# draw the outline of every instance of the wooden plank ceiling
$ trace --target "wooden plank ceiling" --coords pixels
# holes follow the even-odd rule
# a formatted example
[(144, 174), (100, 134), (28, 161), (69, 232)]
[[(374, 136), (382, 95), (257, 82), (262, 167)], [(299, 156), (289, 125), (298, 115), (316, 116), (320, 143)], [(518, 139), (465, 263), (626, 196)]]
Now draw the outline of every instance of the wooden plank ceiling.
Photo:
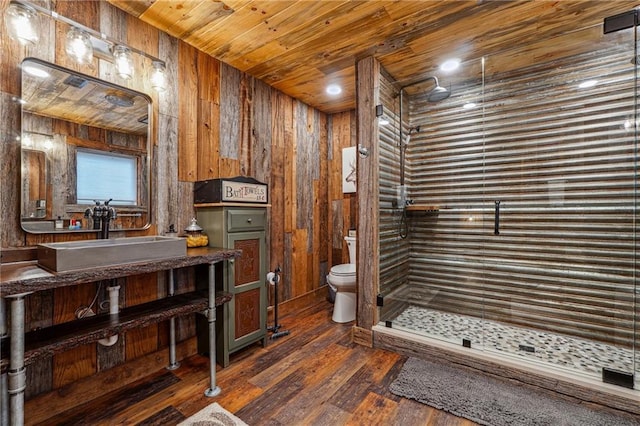
[[(327, 113), (344, 111), (355, 108), (355, 60), (373, 54), (396, 81), (409, 82), (422, 79), (435, 73), (439, 63), (450, 57), (457, 57), (465, 61), (515, 48), (525, 53), (529, 45), (552, 37), (602, 23), (604, 18), (633, 8), (636, 0), (492, 1), (488, 0), (432, 1), (381, 1), (301, 0), (294, 1), (216, 0), (107, 0), (112, 4), (230, 65), (262, 80), (285, 93)], [(328, 83), (339, 83), (344, 91), (336, 97), (326, 94), (325, 89)], [(588, 49), (588, 45), (570, 43), (570, 48)], [(561, 46), (549, 42), (550, 48), (563, 50)], [(513, 63), (506, 63), (499, 66), (518, 66)]]

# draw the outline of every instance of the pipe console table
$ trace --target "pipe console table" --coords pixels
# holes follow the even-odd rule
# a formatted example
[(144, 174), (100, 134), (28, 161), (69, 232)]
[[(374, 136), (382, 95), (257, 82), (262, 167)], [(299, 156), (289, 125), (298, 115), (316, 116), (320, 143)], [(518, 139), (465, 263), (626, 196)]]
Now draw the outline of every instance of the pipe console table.
[[(239, 257), (242, 250), (203, 247), (188, 249), (186, 256), (143, 262), (122, 264), (101, 268), (87, 269), (56, 273), (40, 268), (35, 260), (6, 263), (0, 265), (0, 315), (4, 315), (4, 299), (10, 301), (10, 336), (0, 336), (0, 369), (3, 379), (8, 376), (8, 384), (3, 386), (0, 404), (5, 418), (5, 394), (8, 394), (10, 425), (24, 425), (24, 392), (26, 388), (26, 365), (40, 358), (53, 355), (78, 346), (90, 343), (138, 327), (142, 327), (169, 319), (173, 330), (173, 319), (178, 316), (194, 313), (203, 313), (207, 316), (210, 339), (210, 388), (205, 391), (206, 396), (217, 396), (221, 390), (216, 384), (215, 333), (216, 307), (231, 300), (232, 294), (215, 291), (215, 263)], [(169, 297), (122, 309), (118, 314), (100, 315), (25, 333), (25, 297), (35, 292), (158, 271), (169, 271)], [(208, 294), (194, 292), (173, 296), (173, 269), (208, 264)], [(175, 332), (170, 332), (170, 368), (175, 368)], [(0, 329), (0, 334), (4, 333), (5, 329)]]

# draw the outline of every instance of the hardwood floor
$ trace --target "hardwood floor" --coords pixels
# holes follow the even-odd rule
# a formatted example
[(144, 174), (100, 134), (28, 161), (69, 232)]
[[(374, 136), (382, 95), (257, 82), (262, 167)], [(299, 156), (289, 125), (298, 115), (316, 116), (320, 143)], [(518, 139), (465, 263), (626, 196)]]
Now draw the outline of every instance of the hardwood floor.
[[(135, 377), (137, 368), (144, 369), (144, 365), (123, 368), (119, 372), (86, 380), (82, 383), (37, 397), (26, 403), (25, 424), (94, 425), (169, 425), (177, 423), (213, 402), (217, 402), (250, 425), (429, 425), (470, 426), (476, 424), (419, 403), (393, 395), (386, 389), (397, 375), (405, 360), (403, 356), (383, 350), (368, 348), (351, 343), (351, 324), (336, 324), (331, 321), (331, 305), (324, 301), (293, 316), (282, 318), (280, 322), (292, 334), (270, 342), (265, 349), (257, 344), (233, 355), (230, 366), (217, 372), (217, 381), (223, 392), (216, 398), (207, 398), (202, 393), (208, 386), (208, 358), (198, 355), (187, 358), (177, 370), (157, 369), (151, 374), (129, 382), (127, 378)], [(163, 359), (146, 360), (146, 365), (161, 365)], [(119, 388), (114, 379), (127, 383)], [(114, 390), (101, 392), (99, 388)]]

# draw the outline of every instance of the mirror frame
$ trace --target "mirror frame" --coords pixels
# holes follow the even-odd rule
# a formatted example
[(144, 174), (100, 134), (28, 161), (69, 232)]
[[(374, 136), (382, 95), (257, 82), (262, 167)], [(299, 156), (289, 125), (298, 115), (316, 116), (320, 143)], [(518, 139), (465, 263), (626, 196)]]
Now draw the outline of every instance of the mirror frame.
[[(139, 195), (141, 203), (135, 206), (127, 205), (119, 207), (115, 205), (116, 211), (121, 209), (127, 212), (144, 212), (146, 216), (146, 223), (141, 226), (134, 226), (126, 228), (118, 227), (113, 227), (112, 232), (140, 231), (150, 228), (152, 221), (152, 183), (151, 179), (153, 120), (153, 105), (151, 97), (146, 94), (88, 75), (68, 69), (59, 65), (28, 56), (20, 63), (21, 73), (21, 97), (23, 95), (25, 77), (22, 68), (25, 62), (33, 63), (78, 77), (112, 90), (121, 91), (133, 97), (140, 97), (147, 102), (147, 118), (145, 151), (146, 155), (140, 157), (138, 174), (139, 182), (139, 188), (144, 188), (144, 194)], [(34, 149), (21, 145), (20, 225), (23, 231), (34, 234), (83, 233), (94, 233), (100, 231), (84, 225), (82, 229), (68, 229), (67, 225), (60, 229), (56, 229), (54, 217), (35, 218), (31, 220), (25, 216), (25, 180), (29, 172), (25, 170), (24, 153)], [(31, 112), (25, 109), (23, 104), (21, 111), (21, 141), (24, 140), (24, 133), (30, 131), (25, 129), (25, 122), (24, 115)], [(68, 206), (73, 206), (74, 211), (87, 208), (93, 207), (93, 204), (69, 204), (65, 201), (63, 210), (67, 211)], [(57, 119), (82, 126), (89, 126), (93, 128), (101, 128), (86, 123), (71, 121), (61, 117)], [(51, 185), (50, 180), (49, 159), (46, 159), (44, 172), (47, 176), (47, 185)], [(66, 139), (66, 135), (61, 135), (51, 132), (48, 136), (54, 139)], [(105, 152), (117, 152), (117, 150), (105, 150)], [(83, 218), (83, 224), (89, 221)], [(47, 118), (56, 119), (55, 117), (51, 116)]]

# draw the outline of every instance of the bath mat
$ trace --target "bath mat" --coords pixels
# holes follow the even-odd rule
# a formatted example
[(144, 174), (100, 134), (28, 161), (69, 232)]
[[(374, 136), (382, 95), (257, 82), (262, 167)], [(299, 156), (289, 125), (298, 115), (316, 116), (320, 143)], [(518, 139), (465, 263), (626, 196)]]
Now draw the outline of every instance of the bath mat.
[(436, 408), (473, 421), (482, 425), (499, 426), (574, 426), (636, 426), (640, 425), (640, 417), (592, 409), (577, 402), (567, 401), (547, 393), (464, 369), (410, 357), (405, 363), (396, 379), (390, 386), (390, 390), (393, 394), (415, 400)]
[(180, 426), (248, 426), (247, 424), (223, 408), (217, 403), (213, 403), (177, 425)]

